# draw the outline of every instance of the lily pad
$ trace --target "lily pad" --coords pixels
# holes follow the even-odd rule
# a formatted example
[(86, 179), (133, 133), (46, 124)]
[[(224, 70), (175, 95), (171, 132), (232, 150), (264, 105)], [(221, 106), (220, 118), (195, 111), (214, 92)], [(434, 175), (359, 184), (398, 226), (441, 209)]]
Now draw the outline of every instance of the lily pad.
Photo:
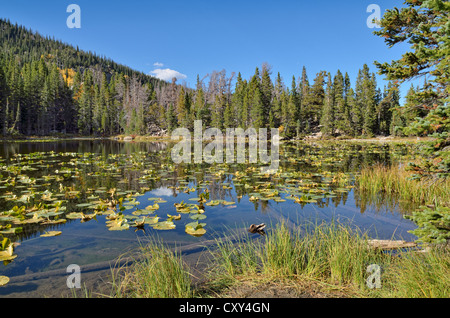
[(77, 204), (76, 207), (83, 208), (87, 208), (95, 206), (91, 203), (80, 203), (82, 204)]
[(193, 222), (186, 225), (185, 230), (186, 233), (192, 236), (196, 237), (200, 237), (206, 234), (206, 230), (204, 228), (204, 223)]
[(128, 230), (130, 226), (129, 225), (128, 223), (125, 223), (121, 224), (116, 224), (110, 227), (109, 228), (110, 231), (121, 231)]
[(158, 230), (171, 230), (176, 228), (176, 225), (171, 221), (167, 220), (167, 221), (160, 222), (155, 224), (153, 227), (154, 228)]
[(160, 218), (157, 216), (149, 218), (147, 218), (145, 219), (145, 223), (151, 225), (157, 224), (158, 223)]
[(211, 201), (206, 203), (207, 206), (216, 206), (220, 204), (222, 202), (219, 200), (213, 200)]
[(3, 286), (4, 286), (9, 283), (10, 280), (9, 277), (5, 276), (0, 276), (0, 287)]
[(228, 206), (228, 205), (232, 205), (236, 203), (233, 201), (222, 201), (222, 204)]
[(80, 219), (84, 216), (83, 215), (82, 213), (75, 212), (73, 212), (66, 215), (67, 220), (68, 219)]
[(61, 235), (63, 233), (60, 231), (51, 231), (49, 232), (44, 232), (46, 233), (39, 236), (41, 237), (53, 237)]
[(206, 219), (206, 215), (202, 214), (194, 214), (190, 216), (191, 219), (196, 220), (202, 220)]

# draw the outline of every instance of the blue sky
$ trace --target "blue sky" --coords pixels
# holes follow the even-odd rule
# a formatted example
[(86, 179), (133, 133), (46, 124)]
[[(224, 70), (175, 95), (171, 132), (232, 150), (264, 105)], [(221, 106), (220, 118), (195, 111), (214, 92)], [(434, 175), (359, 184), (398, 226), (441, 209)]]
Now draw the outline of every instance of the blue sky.
[[(191, 87), (195, 86), (197, 74), (201, 77), (213, 71), (241, 72), (242, 76), (247, 79), (253, 75), (256, 67), (260, 67), (265, 61), (271, 65), (274, 75), (279, 72), (289, 87), (293, 76), (299, 77), (305, 65), (311, 84), (317, 72), (325, 70), (335, 74), (338, 69), (349, 73), (353, 86), (359, 69), (366, 63), (372, 71), (376, 71), (373, 61), (389, 61), (399, 58), (408, 46), (389, 49), (381, 38), (377, 37), (367, 25), (367, 20), (371, 13), (366, 11), (370, 4), (378, 4), (382, 13), (387, 9), (404, 6), (402, 0), (354, 0), (340, 1), (318, 0), (314, 1), (294, 0), (231, 0), (227, 1), (199, 0), (146, 1), (142, 0), (116, 1), (56, 0), (30, 1), (21, 0), (7, 1), (0, 1), (0, 17), (5, 18), (45, 35), (49, 35), (87, 51), (92, 51), (148, 74), (159, 75), (174, 72)], [(69, 29), (65, 23), (70, 14), (65, 11), (70, 4), (78, 4), (81, 9), (81, 29)], [(385, 83), (382, 77), (378, 75), (378, 86), (383, 87)], [(403, 92), (411, 85), (403, 84)]]

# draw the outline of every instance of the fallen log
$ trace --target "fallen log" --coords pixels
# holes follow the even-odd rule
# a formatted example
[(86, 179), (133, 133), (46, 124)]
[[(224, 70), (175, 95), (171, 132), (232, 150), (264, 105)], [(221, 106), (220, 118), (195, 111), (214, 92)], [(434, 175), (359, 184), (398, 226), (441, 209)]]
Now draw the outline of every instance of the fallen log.
[(417, 243), (412, 242), (408, 242), (400, 240), (370, 240), (368, 241), (369, 247), (382, 250), (389, 250), (405, 248), (412, 248), (417, 247)]

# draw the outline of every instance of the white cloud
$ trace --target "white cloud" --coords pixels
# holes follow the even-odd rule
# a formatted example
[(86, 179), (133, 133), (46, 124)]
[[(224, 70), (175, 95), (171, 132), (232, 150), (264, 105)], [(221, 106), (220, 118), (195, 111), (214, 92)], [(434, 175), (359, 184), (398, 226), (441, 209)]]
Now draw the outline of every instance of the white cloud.
[(187, 78), (187, 76), (186, 75), (174, 70), (168, 69), (156, 69), (150, 72), (150, 74), (159, 79), (166, 81), (171, 81), (174, 77), (178, 79), (176, 80), (182, 80)]
[(152, 65), (159, 68), (160, 68), (164, 66), (164, 64), (159, 62), (157, 62)]
[(173, 190), (166, 187), (162, 187), (164, 188), (161, 188), (151, 191), (150, 194), (157, 197), (168, 196), (172, 196), (173, 194)]

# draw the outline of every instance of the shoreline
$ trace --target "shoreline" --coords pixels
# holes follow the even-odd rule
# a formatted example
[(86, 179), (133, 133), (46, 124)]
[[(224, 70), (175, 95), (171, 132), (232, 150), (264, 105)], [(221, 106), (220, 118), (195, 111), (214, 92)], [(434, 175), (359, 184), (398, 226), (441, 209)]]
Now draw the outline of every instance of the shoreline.
[[(0, 138), (0, 142), (46, 142), (69, 141), (85, 140), (88, 141), (107, 141), (107, 140), (123, 142), (175, 142), (171, 136), (138, 136), (118, 135), (116, 136), (101, 137), (89, 136), (63, 136), (65, 137), (57, 136), (47, 136), (9, 137), (4, 137)], [(414, 143), (431, 141), (434, 138), (428, 137), (403, 137), (383, 136), (367, 138), (356, 138), (352, 137), (346, 138), (338, 137), (316, 138), (309, 138), (307, 136), (301, 139), (286, 139), (283, 137), (280, 138), (280, 142), (327, 142), (378, 142), (382, 143), (403, 142), (409, 142)], [(193, 142), (196, 139), (192, 138)], [(227, 140), (227, 137), (222, 139)]]

